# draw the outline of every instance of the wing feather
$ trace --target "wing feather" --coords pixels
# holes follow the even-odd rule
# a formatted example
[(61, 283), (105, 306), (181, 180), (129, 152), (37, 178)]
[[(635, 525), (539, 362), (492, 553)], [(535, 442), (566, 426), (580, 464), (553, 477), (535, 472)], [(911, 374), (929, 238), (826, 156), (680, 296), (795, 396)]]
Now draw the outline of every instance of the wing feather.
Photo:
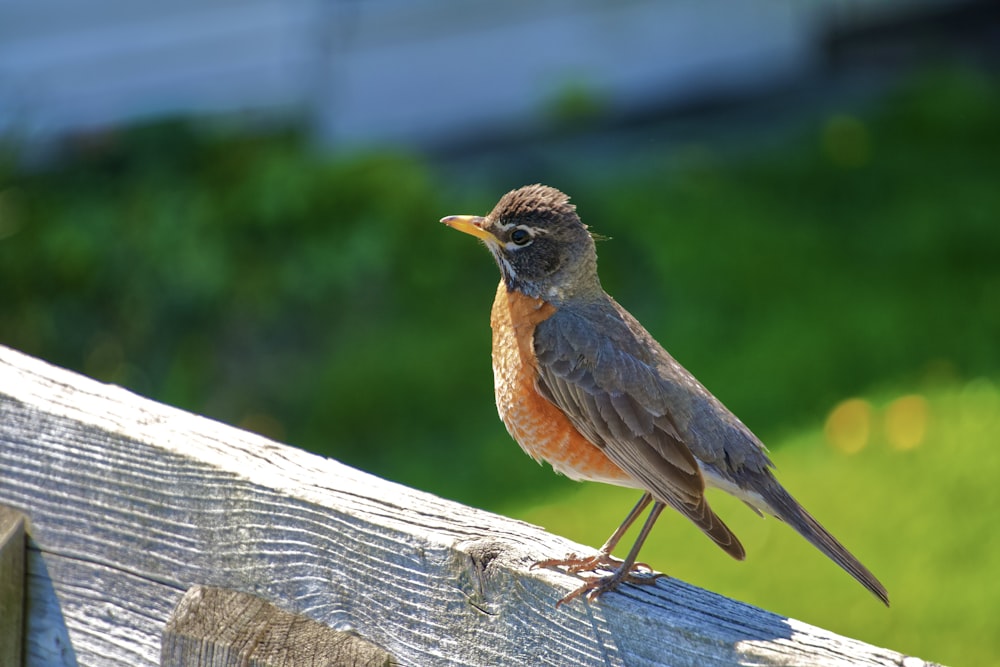
[(667, 406), (660, 400), (665, 392), (657, 369), (635, 351), (642, 347), (625, 326), (602, 327), (609, 335), (598, 337), (588, 330), (583, 318), (561, 310), (535, 328), (534, 347), (539, 369), (538, 390), (548, 400), (561, 409), (581, 434), (603, 450), (610, 459), (653, 494), (656, 499), (669, 505), (690, 519), (734, 558), (743, 559), (744, 553), (739, 541), (711, 509), (704, 496), (705, 483), (695, 457), (681, 436)]

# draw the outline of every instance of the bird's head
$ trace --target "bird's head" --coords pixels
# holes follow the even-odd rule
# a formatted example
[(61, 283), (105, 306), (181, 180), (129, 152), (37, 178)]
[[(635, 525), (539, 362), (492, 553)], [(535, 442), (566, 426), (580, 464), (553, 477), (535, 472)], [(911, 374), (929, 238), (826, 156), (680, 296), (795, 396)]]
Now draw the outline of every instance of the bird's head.
[(600, 290), (596, 264), (596, 253), (593, 238), (577, 214), (567, 195), (552, 187), (536, 184), (516, 189), (504, 195), (486, 217), (462, 215), (444, 217), (440, 222), (481, 239), (492, 254), (509, 289), (557, 303), (574, 298), (584, 298)]

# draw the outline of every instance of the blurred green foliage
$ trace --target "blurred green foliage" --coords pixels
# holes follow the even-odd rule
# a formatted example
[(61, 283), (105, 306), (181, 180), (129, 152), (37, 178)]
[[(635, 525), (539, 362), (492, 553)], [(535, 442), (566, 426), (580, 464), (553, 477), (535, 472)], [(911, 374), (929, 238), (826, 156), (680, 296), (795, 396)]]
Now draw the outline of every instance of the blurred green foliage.
[[(192, 123), (172, 122), (91, 137), (61, 163), (32, 172), (7, 168), (0, 182), (0, 342), (162, 401), (253, 429), (414, 486), (486, 507), (569, 484), (525, 459), (495, 418), (489, 362), (488, 310), (497, 274), (488, 256), (469, 239), (436, 223), (445, 214), (486, 212), (503, 192), (525, 181), (478, 183), (460, 189), (463, 168), (394, 154), (318, 155), (295, 133), (251, 137), (226, 134)], [(997, 81), (978, 71), (926, 75), (853, 115), (833, 110), (805, 129), (735, 158), (707, 144), (684, 146), (632, 170), (610, 169), (611, 158), (567, 159), (559, 171), (519, 172), (527, 180), (546, 180), (572, 194), (586, 223), (614, 240), (599, 244), (605, 286), (742, 418), (765, 437), (819, 417), (834, 400), (875, 384), (933, 374), (995, 373), (1000, 365), (1000, 288), (997, 165), (1000, 106)]]

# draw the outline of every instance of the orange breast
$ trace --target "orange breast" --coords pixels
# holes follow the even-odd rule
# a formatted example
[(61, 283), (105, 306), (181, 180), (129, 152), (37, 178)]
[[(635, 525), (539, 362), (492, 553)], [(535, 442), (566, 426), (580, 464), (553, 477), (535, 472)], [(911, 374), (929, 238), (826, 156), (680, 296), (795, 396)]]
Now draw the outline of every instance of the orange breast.
[(510, 434), (531, 457), (549, 462), (555, 470), (574, 480), (589, 480), (628, 486), (636, 485), (629, 476), (605, 456), (601, 450), (581, 435), (559, 409), (538, 393), (536, 382), (537, 364), (533, 348), (534, 328), (554, 313), (556, 308), (543, 300), (528, 297), (518, 292), (509, 292), (502, 280), (498, 287), (491, 315), (493, 338), (492, 354), (497, 408), (500, 416)]

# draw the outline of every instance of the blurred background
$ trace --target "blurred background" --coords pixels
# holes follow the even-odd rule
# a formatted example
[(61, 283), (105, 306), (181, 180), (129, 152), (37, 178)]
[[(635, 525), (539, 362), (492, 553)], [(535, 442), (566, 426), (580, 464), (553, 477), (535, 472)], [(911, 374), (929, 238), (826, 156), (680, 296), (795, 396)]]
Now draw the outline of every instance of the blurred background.
[(566, 190), (593, 231), (611, 239), (598, 245), (604, 286), (768, 444), (783, 482), (886, 583), (894, 604), (888, 611), (788, 529), (720, 496), (711, 500), (748, 547), (748, 562), (736, 564), (676, 515), (664, 515), (641, 556), (653, 566), (692, 583), (863, 640), (951, 665), (988, 665), (1000, 659), (1000, 256), (1000, 26), (996, 3), (919, 0), (724, 3), (717, 0), (660, 2), (247, 0), (152, 5), (95, 0), (85, 4), (0, 2), (0, 344), (439, 495), (524, 519), (587, 544), (598, 546), (631, 508), (636, 492), (571, 482), (530, 461), (506, 434), (493, 406), (488, 314), (498, 273), (486, 251), (436, 222), (445, 214), (486, 213), (505, 191), (538, 181)]

